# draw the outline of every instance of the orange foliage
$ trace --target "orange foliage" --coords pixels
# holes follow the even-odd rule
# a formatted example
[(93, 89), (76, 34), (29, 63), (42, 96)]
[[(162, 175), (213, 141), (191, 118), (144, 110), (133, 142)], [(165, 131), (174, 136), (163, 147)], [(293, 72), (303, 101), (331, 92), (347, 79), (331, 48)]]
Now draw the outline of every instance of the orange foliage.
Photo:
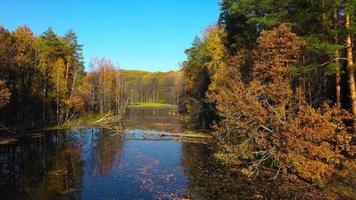
[(294, 173), (312, 182), (323, 184), (334, 174), (340, 172), (336, 169), (341, 167), (346, 159), (345, 154), (351, 154), (350, 145), (351, 138), (343, 122), (350, 119), (350, 115), (338, 107), (332, 108), (326, 105), (318, 111), (305, 103), (304, 96), (300, 89), (292, 86), (291, 81), (290, 68), (297, 63), (304, 45), (301, 39), (291, 32), (288, 26), (283, 25), (270, 31), (263, 31), (258, 41), (259, 45), (254, 52), (255, 60), (251, 70), (253, 78), (249, 81), (243, 81), (243, 71), (242, 67), (246, 61), (242, 53), (236, 55), (232, 60), (232, 67), (216, 72), (226, 79), (215, 89), (209, 97), (216, 103), (222, 122), (215, 126), (217, 136), (228, 150), (240, 154), (241, 158), (251, 160), (252, 168), (256, 169), (259, 165), (269, 163), (285, 172)]

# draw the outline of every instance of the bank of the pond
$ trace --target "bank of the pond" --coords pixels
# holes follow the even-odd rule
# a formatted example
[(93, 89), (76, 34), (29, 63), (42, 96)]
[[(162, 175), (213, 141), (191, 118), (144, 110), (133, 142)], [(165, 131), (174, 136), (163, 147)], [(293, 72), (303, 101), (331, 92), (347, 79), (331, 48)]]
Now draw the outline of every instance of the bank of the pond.
[[(252, 171), (250, 162), (242, 159), (240, 155), (233, 153), (229, 153), (217, 149), (213, 154), (215, 159), (223, 163), (230, 171), (242, 174), (244, 177), (255, 180), (261, 184), (261, 188), (266, 189), (277, 188), (281, 188), (272, 191), (296, 195), (297, 194), (302, 198), (292, 198), (295, 199), (349, 199), (356, 199), (356, 169), (350, 169), (355, 171), (354, 172), (353, 176), (342, 179), (335, 177), (325, 186), (315, 185), (296, 175), (297, 174), (284, 173), (278, 170), (273, 169), (267, 166), (262, 165)], [(294, 196), (283, 196), (286, 198), (291, 198)]]
[(138, 102), (140, 103), (129, 104), (128, 108), (163, 108), (172, 107), (176, 107), (176, 105), (170, 104), (161, 103), (151, 102)]
[(64, 123), (55, 125), (48, 128), (46, 129), (59, 129), (80, 128), (84, 128), (95, 127), (99, 128), (104, 126), (104, 128), (106, 127), (110, 128), (110, 125), (117, 125), (122, 119), (126, 109), (134, 109), (136, 108), (141, 109), (139, 108), (146, 109), (176, 109), (177, 106), (172, 104), (157, 103), (151, 102), (141, 102), (139, 103), (129, 104), (122, 114), (119, 115), (110, 113), (98, 114), (100, 113), (89, 113), (74, 119), (72, 119)]
[[(304, 181), (293, 175), (280, 173), (277, 178), (272, 178), (277, 172), (265, 167), (260, 167), (258, 175), (250, 173), (241, 162), (237, 162), (236, 155), (221, 153), (213, 140), (205, 143), (206, 139), (212, 139), (212, 137), (204, 133), (190, 131), (186, 131), (181, 133), (167, 133), (158, 131), (136, 130), (126, 130), (124, 135), (127, 141), (131, 138), (127, 135), (139, 135), (139, 137), (133, 139), (135, 144), (141, 140), (146, 141), (154, 140), (158, 142), (171, 141), (177, 140), (186, 144), (186, 148), (189, 148), (188, 143), (206, 144), (210, 154), (201, 154), (201, 159), (205, 160), (204, 163), (214, 163), (214, 168), (206, 168), (202, 168), (210, 173), (199, 172), (199, 179), (193, 170), (190, 178), (198, 180), (209, 180), (215, 177), (214, 179), (220, 180), (221, 185), (214, 185), (213, 190), (218, 190), (221, 196), (225, 187), (230, 188), (228, 193), (232, 195), (234, 189), (239, 190), (243, 190), (246, 186), (246, 195), (255, 195), (249, 197), (256, 199), (265, 199), (276, 198), (289, 199), (295, 197), (299, 199), (353, 199), (355, 193), (345, 181), (335, 182), (331, 185), (325, 188), (318, 188)], [(10, 139), (4, 140), (0, 144), (7, 145), (23, 139), (20, 138), (16, 139)], [(38, 133), (26, 135), (30, 138), (41, 138), (47, 136)], [(112, 134), (111, 130), (106, 130), (104, 135), (116, 137), (116, 134)], [(69, 135), (84, 131), (87, 129), (72, 129), (76, 130)], [(240, 186), (232, 186), (240, 184)], [(158, 143), (163, 145), (165, 143)], [(122, 138), (121, 135), (118, 139)]]
[[(174, 107), (129, 107), (122, 116), (89, 114), (61, 125), (52, 128), (44, 132), (35, 132), (29, 133), (24, 137), (9, 137), (0, 139), (0, 149), (8, 158), (6, 167), (1, 172), (4, 179), (0, 184), (7, 186), (10, 182), (12, 174), (6, 172), (30, 174), (37, 171), (24, 165), (21, 171), (15, 171), (10, 166), (22, 165), (11, 158), (13, 149), (20, 147), (24, 150), (16, 153), (21, 157), (28, 152), (28, 148), (32, 148), (37, 145), (40, 150), (44, 145), (55, 149), (47, 149), (49, 157), (37, 157), (37, 163), (45, 163), (40, 159), (50, 159), (54, 157), (70, 164), (61, 167), (73, 166), (74, 157), (77, 169), (69, 168), (62, 171), (69, 171), (72, 176), (72, 184), (84, 179), (83, 184), (68, 186), (69, 190), (80, 192), (83, 198), (94, 195), (98, 198), (113, 198), (120, 194), (114, 189), (109, 189), (113, 184), (122, 186), (118, 192), (125, 197), (129, 198), (132, 193), (137, 194), (137, 198), (167, 197), (161, 195), (165, 192), (178, 198), (198, 199), (352, 199), (355, 192), (352, 188), (353, 182), (338, 181), (324, 188), (320, 188), (308, 183), (293, 175), (280, 173), (275, 179), (276, 171), (265, 167), (260, 167), (258, 175), (251, 173), (246, 166), (244, 162), (240, 162), (239, 156), (221, 151), (214, 138), (208, 131), (193, 131), (184, 126), (181, 118)], [(59, 193), (45, 189), (47, 194), (64, 195), (71, 194), (65, 189)], [(2, 193), (17, 194), (28, 193), (25, 191), (12, 191), (5, 188)], [(32, 192), (40, 190), (41, 186), (30, 184), (26, 187), (33, 187)], [(96, 182), (91, 180), (93, 176), (98, 177)], [(53, 172), (48, 171), (47, 176), (53, 176)], [(27, 184), (19, 180), (16, 184)], [(82, 169), (84, 174), (76, 173)], [(107, 189), (98, 189), (105, 185)], [(33, 160), (34, 153), (28, 160)], [(52, 178), (57, 180), (61, 175)], [(62, 184), (67, 184), (64, 179)], [(95, 188), (97, 192), (92, 192)], [(144, 192), (146, 196), (141, 196)], [(127, 183), (131, 184), (126, 187)]]
[(50, 122), (46, 125), (36, 126), (31, 128), (27, 127), (22, 127), (17, 125), (13, 125), (8, 127), (0, 124), (0, 138), (12, 136), (16, 137), (31, 134), (35, 132), (39, 132), (49, 130), (61, 129), (82, 128), (88, 128), (92, 127), (101, 128), (110, 128), (110, 126), (115, 126), (119, 123), (123, 116), (119, 115), (110, 113), (101, 114), (93, 113), (88, 113), (75, 118), (71, 119), (65, 122), (57, 124), (54, 122)]
[(101, 114), (95, 114), (91, 113), (86, 115), (81, 116), (78, 118), (70, 120), (64, 123), (48, 127), (46, 130), (57, 129), (86, 128), (96, 127), (97, 128), (109, 128), (109, 130), (111, 126), (116, 126), (120, 124), (121, 123), (119, 123), (122, 117), (121, 115), (115, 115), (111, 113)]

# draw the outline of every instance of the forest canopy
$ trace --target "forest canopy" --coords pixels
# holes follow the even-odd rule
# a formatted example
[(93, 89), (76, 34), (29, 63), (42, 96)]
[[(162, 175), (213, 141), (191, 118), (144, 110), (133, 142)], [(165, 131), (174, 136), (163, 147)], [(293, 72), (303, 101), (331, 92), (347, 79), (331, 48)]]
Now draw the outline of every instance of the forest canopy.
[(281, 172), (295, 175), (320, 186), (326, 184), (335, 177), (347, 177), (355, 171), (356, 96), (354, 66), (353, 60), (356, 55), (355, 45), (356, 37), (356, 2), (351, 0), (341, 1), (307, 1), (285, 0), (278, 1), (236, 0), (223, 0), (220, 5), (220, 18), (217, 24), (206, 29), (201, 37), (196, 38), (190, 48), (186, 50), (187, 59), (182, 66), (184, 84), (180, 107), (192, 121), (203, 127), (212, 129), (224, 152), (233, 154), (237, 158), (247, 162), (251, 173), (257, 173), (260, 166), (267, 166), (275, 170), (277, 175)]
[(150, 72), (123, 70), (118, 66), (114, 65), (110, 60), (104, 58), (91, 60), (89, 72), (85, 71), (82, 53), (83, 45), (79, 44), (76, 33), (70, 29), (64, 36), (58, 35), (50, 28), (37, 37), (28, 26), (18, 27), (14, 32), (0, 26), (0, 108), (1, 124), (17, 127), (21, 130), (31, 129), (48, 125), (61, 124), (89, 113), (105, 114), (109, 113), (120, 114), (123, 107), (130, 103), (145, 102), (151, 102), (177, 104), (180, 76), (180, 72)]

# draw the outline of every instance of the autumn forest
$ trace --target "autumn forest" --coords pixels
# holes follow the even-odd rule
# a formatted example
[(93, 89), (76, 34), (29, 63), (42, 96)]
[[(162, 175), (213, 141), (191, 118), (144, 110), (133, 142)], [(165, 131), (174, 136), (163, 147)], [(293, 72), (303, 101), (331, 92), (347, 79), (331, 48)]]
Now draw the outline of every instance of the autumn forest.
[[(111, 112), (120, 113), (123, 106), (133, 102), (156, 102), (176, 104), (179, 76), (179, 72), (154, 73), (122, 70), (106, 58), (94, 58), (90, 64), (90, 71), (85, 71), (82, 54), (82, 45), (78, 44), (76, 34), (70, 30), (65, 36), (59, 36), (50, 28), (40, 36), (34, 36), (29, 27), (23, 26), (11, 32), (2, 27), (1, 31), (1, 104), (1, 115), (4, 123), (16, 126), (20, 129), (29, 129), (47, 125), (60, 124), (89, 112), (101, 114)], [(13, 113), (10, 117), (9, 112)]]
[(122, 118), (128, 109), (140, 104), (175, 105), (183, 122), (195, 130), (202, 130), (213, 138), (216, 159), (226, 163), (231, 171), (237, 169), (247, 177), (266, 176), (271, 180), (287, 177), (299, 180), (322, 191), (337, 180), (350, 187), (344, 190), (332, 190), (335, 198), (355, 198), (356, 181), (356, 84), (355, 80), (356, 56), (356, 0), (311, 0), (307, 1), (291, 0), (221, 0), (219, 20), (204, 30), (185, 51), (187, 58), (181, 62), (179, 71), (151, 72), (124, 69), (107, 58), (93, 58), (90, 63), (84, 63), (82, 51), (85, 45), (78, 42), (78, 35), (72, 30), (60, 36), (51, 28), (39, 35), (32, 32), (30, 27), (22, 26), (13, 31), (0, 26), (0, 130), (6, 135), (24, 135), (28, 132), (65, 124), (89, 115), (96, 115), (98, 122), (108, 116)]

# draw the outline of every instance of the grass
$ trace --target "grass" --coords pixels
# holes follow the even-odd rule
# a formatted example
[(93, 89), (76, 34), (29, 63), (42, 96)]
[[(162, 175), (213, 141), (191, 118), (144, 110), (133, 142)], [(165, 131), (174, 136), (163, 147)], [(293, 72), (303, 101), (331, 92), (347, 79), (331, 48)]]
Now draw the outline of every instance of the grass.
[[(76, 119), (73, 119), (63, 124), (53, 127), (54, 128), (75, 128), (84, 127), (93, 126), (97, 125), (94, 123), (101, 119), (105, 118), (105, 115), (97, 114), (89, 113), (91, 114), (87, 114)], [(103, 120), (104, 121), (100, 123), (104, 123), (107, 121)], [(112, 115), (108, 114), (106, 115), (110, 116)]]
[(171, 104), (158, 103), (148, 102), (139, 102), (141, 103), (137, 103), (129, 105), (129, 107), (144, 108), (155, 108), (170, 107), (175, 106)]

